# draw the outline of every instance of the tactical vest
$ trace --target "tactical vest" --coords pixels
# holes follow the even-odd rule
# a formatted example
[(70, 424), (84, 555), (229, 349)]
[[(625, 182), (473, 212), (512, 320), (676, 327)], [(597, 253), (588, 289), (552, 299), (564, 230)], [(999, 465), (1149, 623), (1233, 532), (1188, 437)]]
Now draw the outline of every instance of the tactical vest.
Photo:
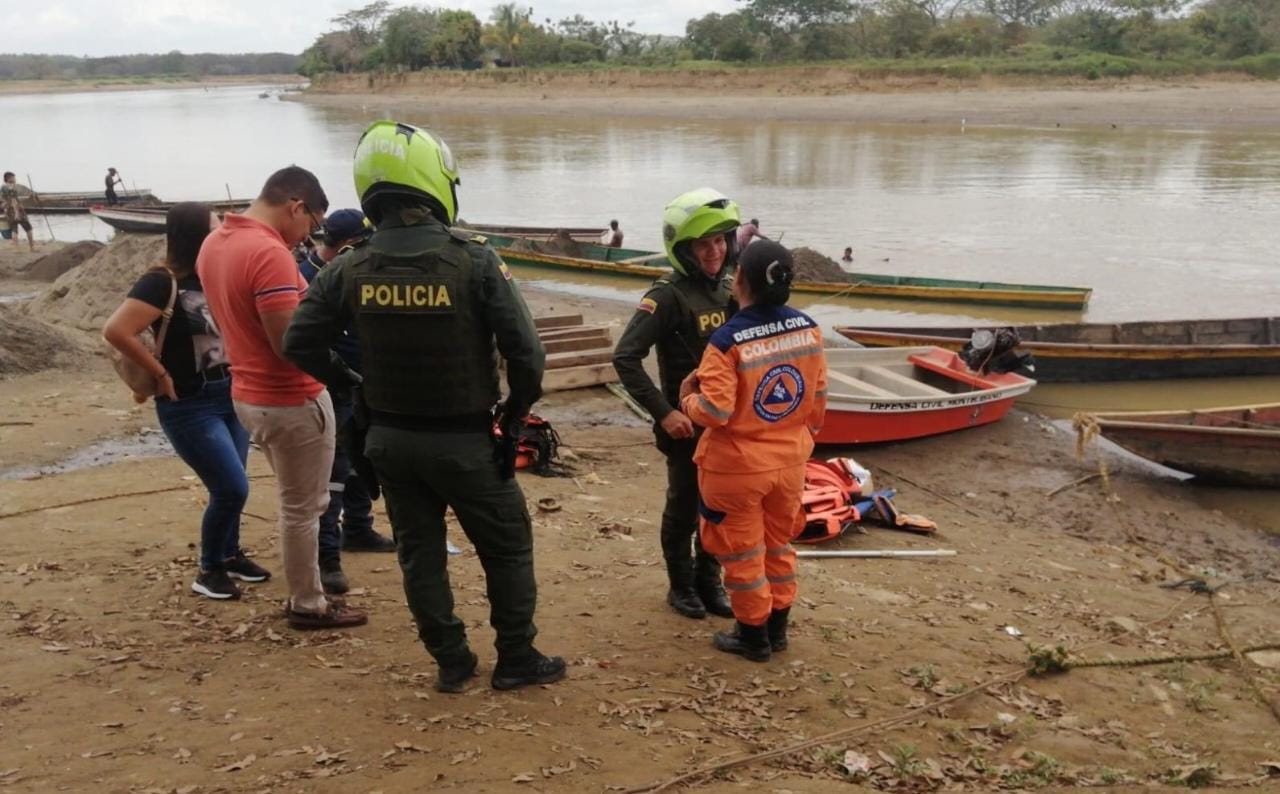
[(468, 247), (470, 236), (455, 232), (437, 249), (405, 256), (376, 250), (371, 245), (360, 249), (348, 267), (344, 288), (354, 315), (362, 352), (365, 402), (375, 411), (430, 418), (472, 415), (486, 412), (500, 399), (498, 357), (492, 332), (479, 311), (479, 275)]
[(696, 279), (674, 274), (656, 280), (653, 287), (666, 286), (672, 294), (679, 309), (678, 332), (657, 341), (656, 350), (664, 396), (674, 405), (678, 403), (679, 382), (697, 367), (711, 335), (729, 319), (728, 306), (731, 294), (723, 278), (712, 287), (704, 278)]

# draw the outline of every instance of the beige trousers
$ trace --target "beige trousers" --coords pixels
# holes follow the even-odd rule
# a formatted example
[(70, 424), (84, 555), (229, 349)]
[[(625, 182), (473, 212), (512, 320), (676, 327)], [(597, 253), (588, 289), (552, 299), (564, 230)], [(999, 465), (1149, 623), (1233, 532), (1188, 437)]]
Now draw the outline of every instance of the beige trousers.
[(299, 406), (265, 406), (235, 401), (234, 406), (237, 417), (263, 452), (276, 476), (280, 502), (278, 523), (282, 560), (292, 608), (299, 611), (322, 612), (328, 607), (321, 584), (318, 562), (318, 540), (319, 518), (329, 503), (328, 485), (334, 454), (335, 432), (332, 402), (326, 390)]

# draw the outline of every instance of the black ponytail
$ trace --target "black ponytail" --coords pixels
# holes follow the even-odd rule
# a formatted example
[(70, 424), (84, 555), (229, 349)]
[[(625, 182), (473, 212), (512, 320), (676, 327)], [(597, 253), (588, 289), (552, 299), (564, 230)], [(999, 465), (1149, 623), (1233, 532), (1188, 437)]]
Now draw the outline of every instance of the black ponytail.
[(792, 254), (777, 242), (762, 239), (752, 243), (739, 256), (739, 277), (746, 279), (746, 283), (755, 302), (771, 305), (782, 305), (788, 302), (790, 295), (790, 287), (794, 279), (794, 270)]

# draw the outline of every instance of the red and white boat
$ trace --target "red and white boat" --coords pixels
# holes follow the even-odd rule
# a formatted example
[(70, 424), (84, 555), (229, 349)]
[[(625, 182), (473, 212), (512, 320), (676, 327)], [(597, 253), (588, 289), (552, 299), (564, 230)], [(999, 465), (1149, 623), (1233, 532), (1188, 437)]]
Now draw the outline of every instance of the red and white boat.
[(826, 350), (828, 369), (828, 401), (826, 417), (817, 441), (824, 444), (863, 444), (919, 438), (995, 422), (1005, 416), (1016, 398), (1030, 391), (1036, 381), (1016, 374), (981, 374), (973, 372), (956, 353), (937, 347), (913, 347), (905, 348), (839, 348)]

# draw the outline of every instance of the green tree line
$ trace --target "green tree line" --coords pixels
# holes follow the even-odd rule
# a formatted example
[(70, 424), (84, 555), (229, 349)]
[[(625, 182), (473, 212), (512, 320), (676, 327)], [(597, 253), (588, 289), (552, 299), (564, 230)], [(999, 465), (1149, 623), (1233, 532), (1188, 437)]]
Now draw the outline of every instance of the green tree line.
[(680, 38), (641, 34), (633, 30), (633, 23), (614, 20), (595, 21), (579, 15), (553, 22), (549, 19), (534, 20), (533, 9), (513, 2), (495, 6), (485, 23), (469, 11), (413, 6), (394, 7), (388, 0), (379, 0), (333, 18), (333, 29), (320, 35), (302, 55), (302, 73), (434, 68), (477, 68), (491, 63), (503, 66), (532, 66), (605, 62), (669, 62), (685, 56)]
[(300, 69), (304, 74), (381, 70), (589, 64), (656, 65), (695, 61), (765, 63), (874, 59), (891, 62), (967, 58), (1033, 61), (1041, 65), (1028, 71), (1054, 72), (1053, 61), (1096, 63), (1102, 74), (1126, 74), (1126, 58), (1165, 62), (1250, 60), (1249, 71), (1280, 78), (1280, 0), (900, 0), (738, 0), (738, 10), (688, 20), (684, 37), (649, 35), (635, 31), (633, 23), (576, 16), (556, 21), (535, 19), (533, 8), (512, 2), (495, 6), (484, 22), (468, 11), (411, 5), (395, 6), (387, 0), (378, 0), (333, 18), (333, 27), (303, 53)]
[(0, 54), (0, 79), (22, 80), (37, 79), (81, 79), (180, 75), (201, 76), (223, 76), (295, 73), (302, 62), (297, 54), (279, 53), (232, 54), (197, 53), (189, 54), (172, 51), (164, 54), (137, 54), (103, 57), (85, 57), (32, 54)]

